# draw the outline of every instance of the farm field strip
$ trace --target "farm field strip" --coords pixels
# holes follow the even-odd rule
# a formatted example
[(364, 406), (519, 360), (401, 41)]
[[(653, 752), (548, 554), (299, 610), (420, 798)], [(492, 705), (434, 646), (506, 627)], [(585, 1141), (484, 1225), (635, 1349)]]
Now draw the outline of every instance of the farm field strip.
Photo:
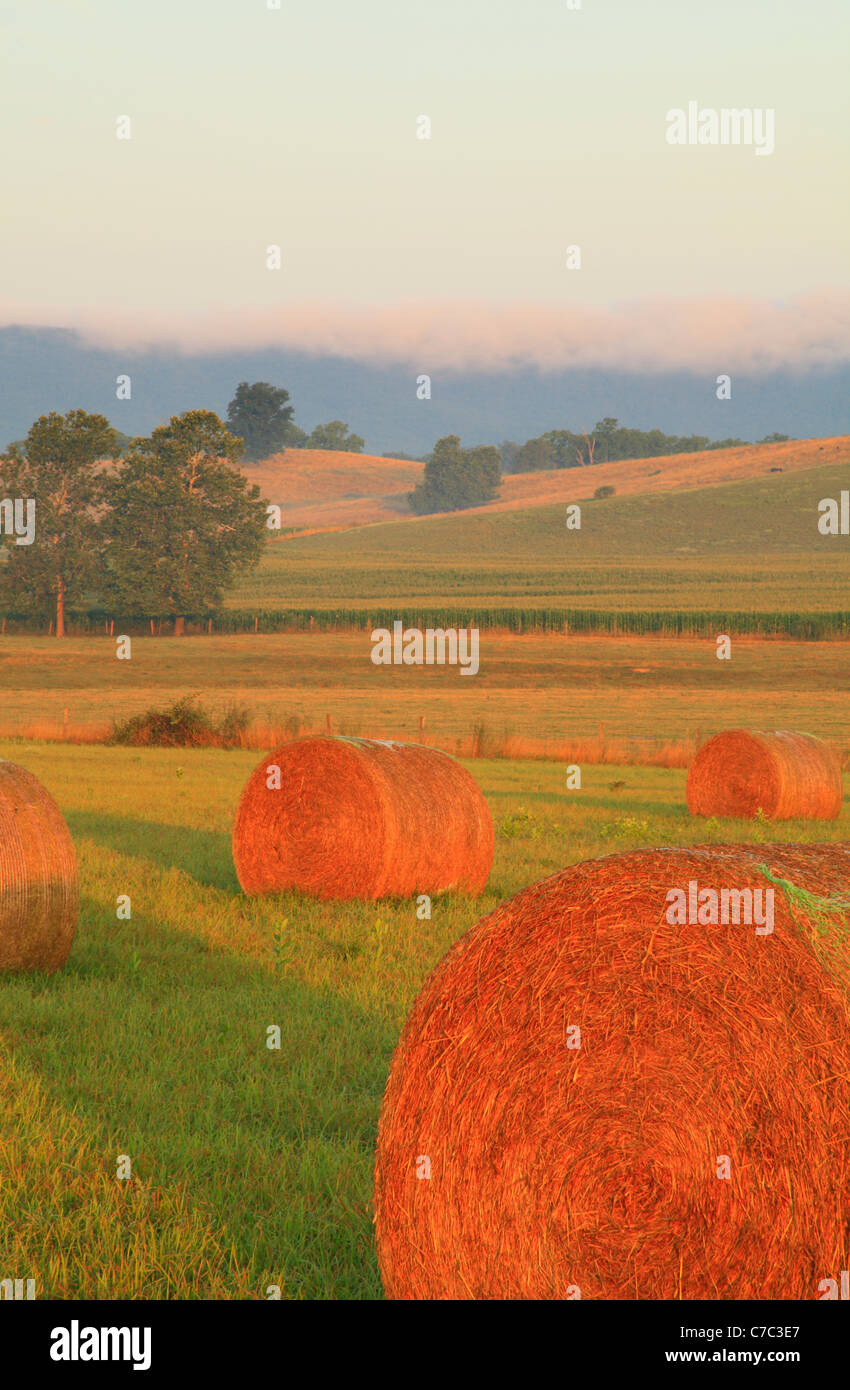
[(581, 530), (567, 531), (564, 506), (547, 504), (502, 511), (475, 511), (271, 540), (260, 568), (228, 595), (229, 608), (363, 608), (373, 604), (451, 604), (604, 607), (616, 611), (696, 610), (821, 612), (847, 609), (850, 554), (846, 538), (822, 535), (818, 529), (818, 502), (825, 496), (835, 497), (850, 482), (850, 449), (845, 460), (801, 472), (720, 485), (587, 501), (583, 504)]
[(256, 720), (281, 727), (289, 719), (319, 730), (330, 713), (337, 731), (418, 739), (420, 715), (426, 716), (426, 737), (440, 740), (467, 739), (474, 723), (484, 723), (491, 735), (561, 740), (598, 735), (600, 723), (608, 737), (666, 741), (736, 725), (798, 728), (830, 738), (845, 747), (850, 741), (850, 652), (844, 643), (735, 640), (731, 662), (718, 662), (713, 641), (681, 639), (517, 636), (501, 633), (481, 634), (481, 669), (475, 677), (462, 679), (456, 668), (373, 667), (368, 632), (134, 639), (132, 660), (119, 663), (109, 638), (0, 638), (0, 730), (13, 735), (39, 720), (61, 725), (66, 709), (70, 725), (124, 718), (194, 691), (216, 712), (232, 704), (245, 706)]

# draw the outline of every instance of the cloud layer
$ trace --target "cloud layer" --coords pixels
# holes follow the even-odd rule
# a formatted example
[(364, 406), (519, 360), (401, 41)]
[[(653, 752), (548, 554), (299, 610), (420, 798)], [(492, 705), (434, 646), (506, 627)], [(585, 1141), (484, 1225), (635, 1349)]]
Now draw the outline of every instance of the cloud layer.
[(166, 345), (197, 353), (270, 348), (384, 364), (400, 363), (425, 374), (434, 369), (497, 370), (533, 366), (545, 371), (569, 368), (671, 372), (762, 372), (835, 366), (850, 361), (850, 290), (813, 291), (779, 303), (753, 298), (646, 299), (604, 308), (582, 305), (470, 301), (410, 302), (376, 306), (351, 303), (294, 301), (268, 310), (217, 311), (202, 315), (124, 314), (43, 309), (35, 314), (11, 303), (0, 304), (0, 323), (73, 328), (97, 345), (136, 350)]

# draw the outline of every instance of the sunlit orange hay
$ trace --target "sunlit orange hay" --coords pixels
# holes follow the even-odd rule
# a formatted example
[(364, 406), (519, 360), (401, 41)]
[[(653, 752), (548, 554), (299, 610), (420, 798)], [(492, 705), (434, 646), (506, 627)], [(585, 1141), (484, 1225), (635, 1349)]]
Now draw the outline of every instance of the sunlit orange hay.
[(10, 762), (0, 760), (0, 972), (35, 970), (51, 972), (60, 968), (67, 959), (74, 938), (78, 915), (78, 882), (75, 850), (65, 821), (49, 793), (28, 770)]
[(438, 892), (454, 888), (477, 894), (486, 884), (494, 854), (494, 831), (489, 809), (473, 777), (446, 753), (419, 745), (339, 737), (309, 737), (289, 743), (263, 758), (243, 790), (233, 831), (233, 854), (239, 880), (245, 892), (255, 894), (293, 889), (322, 898), (376, 898)]
[(709, 846), (626, 853), (581, 863), (534, 885), (499, 907), (459, 940), (422, 987), (395, 1051), (380, 1118), (375, 1189), (377, 1247), (385, 1290), (394, 1299), (817, 1299), (819, 1282), (850, 1266), (850, 1017), (846, 905), (834, 926), (842, 964), (838, 974), (827, 972), (811, 944), (808, 918), (792, 916), (783, 887), (774, 887), (774, 931), (759, 936), (752, 925), (667, 925), (668, 893), (672, 888), (772, 888), (759, 866), (817, 895), (849, 897), (850, 845)]
[(810, 734), (782, 731), (764, 733), (733, 729), (713, 736), (699, 749), (690, 767), (686, 792), (688, 809), (692, 815), (751, 818), (760, 810), (770, 819), (835, 819), (840, 813), (843, 795), (840, 761), (828, 744)]

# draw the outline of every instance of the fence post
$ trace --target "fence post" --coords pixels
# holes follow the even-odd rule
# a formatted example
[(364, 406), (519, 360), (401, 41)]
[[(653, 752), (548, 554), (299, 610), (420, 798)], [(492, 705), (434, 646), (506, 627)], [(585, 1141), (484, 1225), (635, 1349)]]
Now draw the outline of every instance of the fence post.
[(334, 730), (333, 727), (333, 719), (331, 714), (327, 712), (326, 717), (326, 727), (328, 735), (333, 735)]

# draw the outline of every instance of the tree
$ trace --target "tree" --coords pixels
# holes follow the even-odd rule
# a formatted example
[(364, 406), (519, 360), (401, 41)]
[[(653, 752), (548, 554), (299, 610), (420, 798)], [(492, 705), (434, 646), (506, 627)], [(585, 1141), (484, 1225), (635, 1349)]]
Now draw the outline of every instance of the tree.
[(325, 424), (316, 426), (303, 447), (311, 449), (357, 453), (361, 453), (365, 446), (365, 440), (356, 434), (349, 433), (347, 424), (339, 420), (335, 420)]
[(266, 501), (235, 465), (243, 447), (213, 412), (198, 410), (172, 417), (169, 424), (155, 429), (149, 439), (137, 439), (112, 481), (110, 495), (108, 574), (105, 597), (125, 613), (175, 618), (175, 635), (184, 633), (186, 614), (211, 613), (221, 604), (222, 591), (260, 560), (266, 536)]
[(541, 438), (547, 442), (552, 460), (551, 467), (559, 468), (571, 468), (580, 466), (583, 462), (582, 450), (583, 446), (583, 441), (581, 437), (567, 430), (553, 430), (545, 433)]
[(34, 502), (34, 536), (31, 544), (20, 545), (4, 536), (7, 558), (0, 581), (6, 601), (22, 605), (35, 612), (54, 611), (56, 637), (65, 637), (67, 606), (96, 581), (107, 542), (104, 529), (104, 511), (109, 475), (108, 461), (116, 453), (117, 433), (104, 416), (77, 409), (62, 415), (53, 411), (34, 422), (25, 440), (0, 461), (0, 483), (3, 497)]
[(492, 446), (482, 446), (466, 450), (461, 449), (459, 436), (451, 435), (438, 440), (432, 454), (426, 463), (423, 480), (407, 497), (412, 510), (420, 515), (440, 511), (456, 510), (485, 504), (496, 497), (501, 478), (499, 450)]
[(519, 473), (541, 470), (549, 470), (553, 468), (554, 464), (551, 447), (547, 439), (543, 436), (526, 441), (519, 449), (514, 457), (513, 464), (513, 473)]
[(498, 446), (502, 462), (502, 468), (505, 473), (510, 473), (517, 471), (515, 467), (515, 460), (520, 451), (521, 446), (514, 441), (508, 440), (503, 440)]
[(606, 462), (617, 458), (617, 436), (619, 432), (619, 423), (616, 418), (606, 417), (595, 425), (593, 433), (598, 445), (604, 452), (604, 457), (601, 461)]
[(230, 430), (244, 441), (246, 460), (253, 461), (263, 459), (288, 447), (293, 428), (292, 422), (294, 407), (286, 404), (290, 400), (289, 392), (281, 388), (276, 388), (265, 382), (241, 382), (228, 406), (227, 423)]

